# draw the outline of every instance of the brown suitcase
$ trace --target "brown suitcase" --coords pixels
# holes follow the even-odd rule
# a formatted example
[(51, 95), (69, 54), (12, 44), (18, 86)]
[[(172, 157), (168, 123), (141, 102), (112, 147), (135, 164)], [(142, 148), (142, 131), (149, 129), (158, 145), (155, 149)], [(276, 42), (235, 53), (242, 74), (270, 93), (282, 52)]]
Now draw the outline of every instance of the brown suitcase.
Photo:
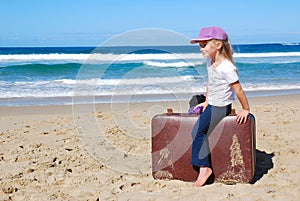
[[(191, 151), (192, 139), (191, 132), (193, 127), (199, 116), (182, 113), (175, 113), (171, 114), (163, 114), (154, 116), (152, 120), (152, 174), (155, 179), (176, 179), (184, 181), (195, 181), (198, 175), (190, 163), (191, 157)], [(235, 120), (237, 116), (233, 115), (225, 117), (215, 128), (208, 138), (211, 151), (211, 160), (215, 181), (229, 184), (234, 183), (248, 183), (252, 181), (255, 169), (255, 121), (254, 116), (250, 114), (246, 124), (237, 124)]]

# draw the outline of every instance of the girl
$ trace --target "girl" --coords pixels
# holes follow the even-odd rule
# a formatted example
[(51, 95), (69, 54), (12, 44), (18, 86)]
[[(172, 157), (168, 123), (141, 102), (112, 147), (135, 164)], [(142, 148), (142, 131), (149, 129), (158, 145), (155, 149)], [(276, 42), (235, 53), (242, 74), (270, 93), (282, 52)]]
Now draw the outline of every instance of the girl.
[(220, 121), (226, 116), (230, 114), (232, 102), (234, 101), (234, 92), (241, 104), (242, 108), (238, 113), (236, 119), (237, 123), (246, 123), (247, 117), (250, 111), (250, 109), (247, 98), (240, 83), (238, 74), (233, 57), (233, 53), (232, 48), (228, 40), (228, 35), (219, 27), (214, 26), (210, 27), (202, 28), (197, 38), (190, 41), (192, 44), (199, 43), (201, 52), (207, 60), (208, 79), (206, 87), (206, 101), (198, 105), (198, 107), (203, 106), (203, 112), (194, 126), (192, 133), (193, 138), (192, 151), (192, 157), (191, 164), (200, 172), (194, 185), (199, 187), (204, 185), (213, 172), (211, 167), (208, 143), (207, 138), (215, 126)]

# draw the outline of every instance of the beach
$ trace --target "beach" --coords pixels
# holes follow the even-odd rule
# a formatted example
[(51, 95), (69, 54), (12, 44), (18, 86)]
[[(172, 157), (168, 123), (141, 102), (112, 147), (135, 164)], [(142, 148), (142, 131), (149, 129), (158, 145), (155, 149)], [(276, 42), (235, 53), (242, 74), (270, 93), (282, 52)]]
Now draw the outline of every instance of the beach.
[[(171, 108), (176, 112), (188, 112), (188, 101), (179, 101), (108, 103), (64, 105), (0, 107), (1, 120), (0, 135), (0, 165), (1, 169), (0, 180), (0, 200), (121, 200), (173, 201), (178, 200), (242, 200), (261, 201), (286, 200), (295, 201), (300, 199), (300, 162), (299, 158), (300, 126), (300, 117), (299, 112), (300, 94), (293, 95), (254, 97), (249, 98), (252, 113), (256, 119), (256, 172), (253, 184), (245, 184), (227, 185), (220, 183), (215, 183), (199, 188), (193, 187), (191, 182), (186, 182), (175, 180), (154, 180), (151, 174), (151, 120), (154, 115), (166, 112), (167, 108)], [(239, 102), (235, 100), (233, 107), (238, 111), (240, 107)]]

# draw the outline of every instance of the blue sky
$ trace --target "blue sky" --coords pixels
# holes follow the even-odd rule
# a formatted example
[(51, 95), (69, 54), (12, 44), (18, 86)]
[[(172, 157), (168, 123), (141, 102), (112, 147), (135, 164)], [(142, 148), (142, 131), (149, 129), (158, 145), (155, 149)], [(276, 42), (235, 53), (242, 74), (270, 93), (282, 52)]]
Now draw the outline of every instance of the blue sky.
[(189, 37), (195, 37), (198, 33), (201, 27), (213, 25), (221, 26), (229, 35), (233, 44), (249, 43), (288, 42), (300, 42), (299, 10), (300, 6), (300, 1), (290, 0), (269, 0), (233, 1), (216, 0), (212, 1), (190, 0), (76, 0), (2, 0), (0, 4), (0, 14), (1, 18), (0, 23), (0, 46), (96, 46), (116, 35), (133, 30), (147, 28), (159, 28), (174, 31)]

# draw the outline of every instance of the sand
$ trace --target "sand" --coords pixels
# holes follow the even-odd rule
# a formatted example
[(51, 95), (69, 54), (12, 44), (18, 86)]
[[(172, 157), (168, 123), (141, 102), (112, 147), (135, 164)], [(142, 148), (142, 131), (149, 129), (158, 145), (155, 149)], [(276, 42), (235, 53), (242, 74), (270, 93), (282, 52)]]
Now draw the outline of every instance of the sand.
[[(178, 102), (167, 102), (82, 105), (66, 106), (0, 107), (1, 124), (0, 131), (0, 200), (125, 200), (152, 200), (172, 201), (183, 200), (247, 200), (251, 201), (300, 200), (300, 162), (299, 158), (300, 146), (300, 118), (299, 111), (300, 95), (281, 96), (250, 98), (251, 112), (256, 116), (257, 146), (257, 170), (254, 184), (245, 184), (227, 185), (220, 183), (216, 183), (199, 188), (193, 187), (192, 183), (173, 180), (153, 180), (151, 173), (151, 118), (156, 114), (163, 113), (170, 107), (176, 112), (186, 112), (188, 108), (188, 101)], [(234, 109), (240, 109), (239, 102), (234, 102)]]

